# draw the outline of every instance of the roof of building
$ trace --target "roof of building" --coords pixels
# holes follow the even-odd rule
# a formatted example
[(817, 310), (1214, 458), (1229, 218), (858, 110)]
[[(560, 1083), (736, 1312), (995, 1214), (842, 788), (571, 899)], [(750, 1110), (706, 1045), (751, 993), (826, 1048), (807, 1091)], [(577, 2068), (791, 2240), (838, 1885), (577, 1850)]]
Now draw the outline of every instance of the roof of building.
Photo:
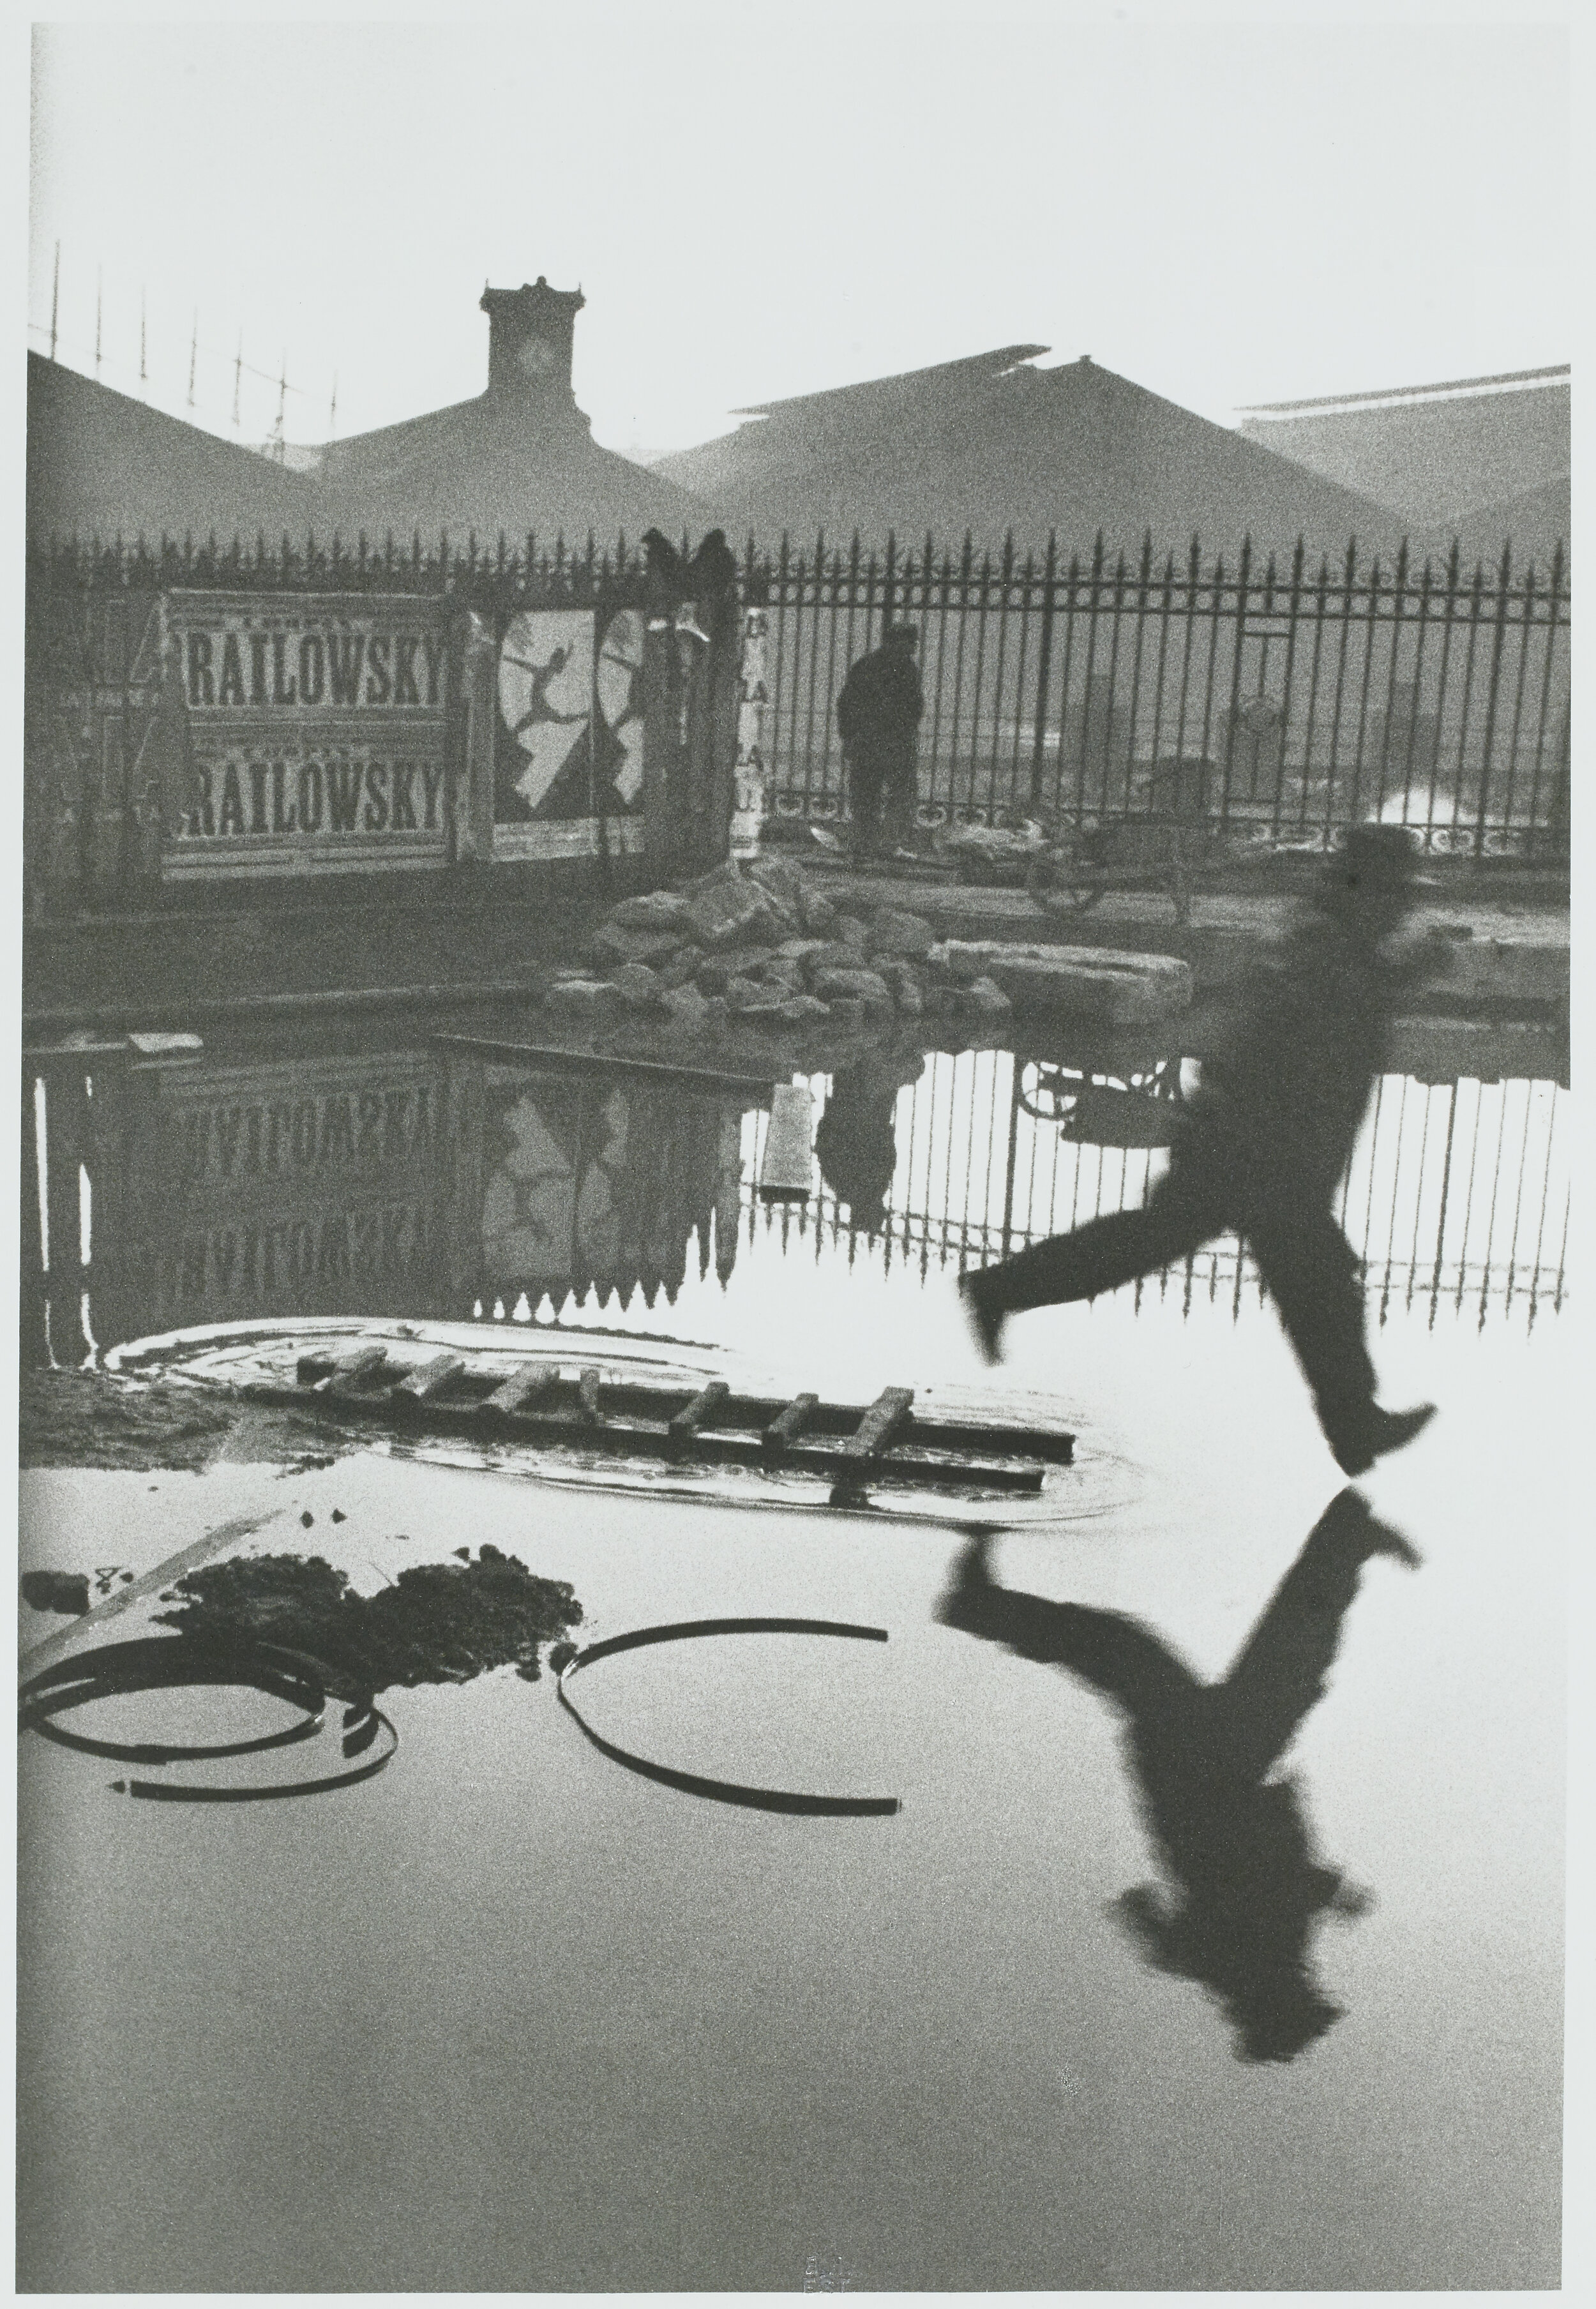
[(1233, 557), (1249, 532), (1257, 551), (1288, 555), (1300, 533), (1313, 554), (1342, 555), (1353, 535), (1373, 547), (1401, 528), (1388, 511), (1087, 359), (1044, 370), (1028, 364), (1036, 348), (1015, 346), (938, 367), (775, 404), (732, 434), (660, 461), (658, 471), (709, 501), (733, 534), (751, 530), (768, 544), (785, 531), (799, 538), (865, 536), (932, 537), (956, 549), (966, 532), (995, 548), (1011, 530), (1021, 547), (1044, 547), (1052, 530), (1066, 551), (1089, 551), (1099, 530), (1111, 548), (1134, 551), (1149, 531), (1158, 551), (1184, 553), (1195, 532), (1209, 551)]
[(311, 482), (319, 525), (345, 534), (448, 535), (463, 540), (469, 531), (489, 541), (502, 532), (515, 544), (532, 532), (551, 547), (558, 533), (577, 543), (592, 532), (603, 547), (656, 525), (671, 534), (706, 526), (703, 505), (669, 480), (595, 445), (580, 413), (538, 413), (500, 395), (485, 393), (474, 399), (335, 444), (325, 451)]
[(1426, 532), (1468, 511), (1475, 520), (1566, 474), (1570, 464), (1570, 371), (1564, 368), (1496, 375), (1384, 393), (1284, 404), (1245, 413), (1243, 434), (1321, 475), (1389, 504), (1407, 524)]
[(1522, 571), (1531, 562), (1540, 576), (1548, 575), (1555, 552), (1561, 547), (1566, 569), (1571, 532), (1571, 484), (1568, 471), (1495, 505), (1464, 509), (1425, 536), (1425, 548), (1445, 551), (1455, 537), (1465, 567), (1482, 558), (1488, 566), (1496, 562), (1509, 546), (1514, 571)]
[(1320, 412), (1430, 401), (1444, 396), (1476, 395), (1526, 385), (1550, 384), (1572, 378), (1570, 365), (1561, 365), (1408, 386), (1381, 389), (1264, 404), (1254, 404), (1236, 413), (1245, 416), (1274, 416), (1314, 411)]
[(273, 540), (286, 530), (302, 539), (311, 517), (311, 498), (304, 478), (266, 461), (250, 448), (221, 439), (30, 351), (28, 356), (27, 523), (30, 535), (156, 540), (160, 536), (252, 540), (263, 530)]

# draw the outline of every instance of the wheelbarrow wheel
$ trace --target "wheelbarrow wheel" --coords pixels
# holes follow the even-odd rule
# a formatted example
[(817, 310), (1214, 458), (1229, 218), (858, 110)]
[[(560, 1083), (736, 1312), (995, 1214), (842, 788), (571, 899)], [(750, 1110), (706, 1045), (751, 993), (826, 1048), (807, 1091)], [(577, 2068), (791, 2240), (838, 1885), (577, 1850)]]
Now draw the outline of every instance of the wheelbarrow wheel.
[(1101, 878), (1093, 879), (1091, 868), (1058, 849), (1043, 852), (1031, 862), (1027, 878), (1028, 895), (1045, 911), (1062, 917), (1084, 914), (1100, 901), (1106, 886)]

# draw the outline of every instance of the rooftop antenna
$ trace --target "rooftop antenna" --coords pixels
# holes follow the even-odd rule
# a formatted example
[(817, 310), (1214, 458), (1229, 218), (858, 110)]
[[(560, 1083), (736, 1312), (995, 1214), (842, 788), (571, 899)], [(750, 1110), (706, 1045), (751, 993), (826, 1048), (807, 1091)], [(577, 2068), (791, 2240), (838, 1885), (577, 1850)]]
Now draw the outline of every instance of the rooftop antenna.
[(286, 390), (286, 348), (282, 358), (278, 408), (270, 439), (271, 453), (275, 462), (282, 465), (286, 461), (286, 449), (284, 429)]
[(96, 379), (100, 375), (101, 361), (102, 271), (97, 266), (96, 330), (95, 350), (94, 357)]
[(147, 294), (145, 288), (141, 286), (140, 378), (141, 385), (147, 384), (146, 350), (146, 324)]
[(232, 411), (232, 421), (237, 427), (240, 420), (240, 399), (242, 357), (242, 332), (240, 328), (235, 364), (235, 384)]
[(50, 361), (54, 362), (56, 356), (60, 243), (57, 239), (55, 246), (49, 351)]
[(188, 378), (187, 406), (191, 408), (195, 407), (195, 383), (197, 351), (197, 308), (195, 308)]

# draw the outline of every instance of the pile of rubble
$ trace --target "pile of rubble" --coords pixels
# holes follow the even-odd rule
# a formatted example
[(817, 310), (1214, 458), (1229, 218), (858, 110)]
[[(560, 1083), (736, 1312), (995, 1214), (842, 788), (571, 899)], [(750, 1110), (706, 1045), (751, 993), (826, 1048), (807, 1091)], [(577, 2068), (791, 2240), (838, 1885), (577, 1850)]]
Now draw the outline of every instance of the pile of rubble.
[(605, 1025), (638, 1013), (692, 1033), (711, 1034), (729, 1023), (781, 1032), (824, 1027), (848, 1033), (900, 1019), (953, 1017), (981, 1030), (1005, 1024), (1011, 1016), (1011, 999), (993, 980), (938, 945), (931, 923), (912, 912), (881, 905), (867, 915), (849, 912), (780, 859), (729, 861), (681, 889), (663, 889), (619, 902), (587, 943), (582, 966), (557, 973), (544, 992), (548, 1006), (565, 1019)]

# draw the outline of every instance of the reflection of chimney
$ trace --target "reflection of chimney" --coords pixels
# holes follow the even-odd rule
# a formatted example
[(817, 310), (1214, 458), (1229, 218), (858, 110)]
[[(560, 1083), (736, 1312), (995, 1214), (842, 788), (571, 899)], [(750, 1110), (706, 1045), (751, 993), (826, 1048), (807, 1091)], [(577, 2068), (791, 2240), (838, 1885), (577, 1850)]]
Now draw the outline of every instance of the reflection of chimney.
[(517, 402), (543, 415), (575, 411), (571, 377), (575, 320), (585, 302), (580, 289), (564, 293), (550, 288), (543, 275), (535, 283), (515, 290), (484, 289), (480, 307), (490, 316), (488, 395), (498, 402)]

